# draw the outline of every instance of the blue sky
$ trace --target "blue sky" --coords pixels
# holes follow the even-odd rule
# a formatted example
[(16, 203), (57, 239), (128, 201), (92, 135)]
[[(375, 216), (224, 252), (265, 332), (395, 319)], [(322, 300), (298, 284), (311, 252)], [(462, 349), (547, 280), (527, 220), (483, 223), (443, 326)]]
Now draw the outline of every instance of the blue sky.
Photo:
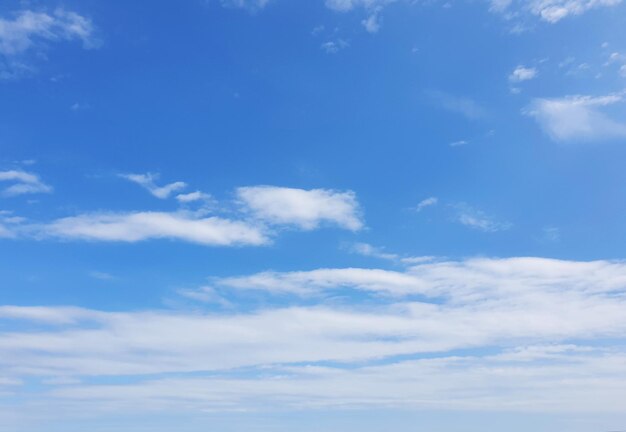
[(70, 1), (6, 1), (0, 7), (0, 431), (294, 431), (411, 431), (466, 432), (504, 429), (515, 431), (605, 431), (626, 429), (626, 255), (626, 169), (626, 5), (620, 0), (496, 0), (466, 1), (350, 0), (207, 0), (135, 2)]

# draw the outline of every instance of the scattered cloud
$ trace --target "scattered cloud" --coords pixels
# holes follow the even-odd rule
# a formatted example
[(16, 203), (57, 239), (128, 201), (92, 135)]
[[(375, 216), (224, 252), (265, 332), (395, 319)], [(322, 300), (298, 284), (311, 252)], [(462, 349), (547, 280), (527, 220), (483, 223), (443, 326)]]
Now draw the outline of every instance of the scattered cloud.
[(535, 119), (547, 135), (556, 141), (588, 141), (614, 139), (626, 137), (626, 123), (615, 121), (600, 110), (605, 107), (622, 102), (624, 97), (624, 92), (599, 97), (585, 96), (569, 96), (561, 98), (544, 99), (544, 98), (535, 99), (530, 106), (523, 112)]
[(509, 76), (509, 81), (516, 83), (533, 79), (537, 76), (537, 68), (528, 68), (521, 65), (515, 68), (513, 72)]
[(394, 2), (398, 0), (326, 0), (325, 3), (328, 8), (340, 12), (345, 12), (350, 11), (357, 8), (364, 8), (368, 10), (377, 10)]
[(322, 43), (321, 48), (324, 51), (328, 54), (335, 54), (344, 49), (349, 47), (349, 43), (342, 39), (338, 39), (334, 41), (329, 41)]
[(6, 171), (0, 171), (0, 182), (12, 182), (13, 184), (3, 189), (0, 193), (2, 196), (9, 197), (25, 194), (46, 193), (51, 193), (53, 189), (52, 187), (42, 182), (39, 177), (35, 174), (19, 170), (10, 170)]
[(381, 26), (380, 18), (378, 14), (377, 13), (373, 13), (363, 20), (362, 23), (368, 33), (377, 33), (379, 30)]
[(87, 49), (97, 47), (99, 43), (95, 36), (95, 29), (91, 20), (74, 12), (59, 8), (50, 13), (25, 10), (15, 13), (10, 17), (0, 17), (0, 79), (10, 79), (17, 78), (34, 71), (33, 67), (29, 65), (25, 55), (31, 51), (44, 49), (46, 43), (77, 40), (82, 42), (83, 47)]
[(317, 36), (323, 32), (325, 31), (325, 25), (321, 24), (321, 25), (316, 26), (312, 29), (311, 34), (313, 36)]
[(452, 142), (448, 145), (451, 147), (456, 147), (463, 146), (469, 144), (469, 142), (465, 140), (459, 140), (457, 141)]
[(270, 186), (238, 187), (237, 192), (238, 198), (249, 212), (258, 219), (274, 225), (292, 225), (307, 230), (316, 229), (321, 223), (328, 223), (347, 229), (355, 231), (363, 228), (363, 223), (360, 217), (358, 203), (353, 191), (341, 192), (325, 189), (313, 189), (309, 190)]
[(103, 280), (104, 281), (109, 281), (114, 280), (117, 278), (109, 273), (98, 271), (93, 271), (89, 273), (89, 276), (95, 279)]
[(250, 11), (256, 11), (265, 8), (269, 4), (271, 0), (221, 0), (222, 6), (227, 7), (243, 9)]
[(92, 107), (88, 104), (76, 102), (70, 106), (70, 109), (73, 111), (82, 111), (87, 110), (91, 108)]
[(416, 211), (419, 212), (428, 207), (436, 205), (439, 201), (437, 197), (430, 197), (421, 201), (416, 207)]
[(147, 190), (154, 196), (161, 199), (166, 199), (173, 193), (187, 187), (187, 184), (181, 181), (174, 182), (163, 186), (156, 186), (155, 181), (160, 175), (148, 173), (146, 174), (120, 174), (119, 176), (141, 186)]
[(566, 17), (580, 15), (592, 9), (600, 7), (608, 7), (620, 4), (622, 0), (532, 0), (529, 5), (530, 11), (534, 14), (540, 16), (542, 20), (552, 23), (555, 23)]
[(378, 258), (392, 261), (396, 261), (400, 258), (398, 254), (390, 253), (386, 252), (380, 248), (378, 248), (367, 243), (355, 243), (350, 247), (350, 251), (357, 254), (364, 256)]
[(460, 203), (453, 206), (456, 211), (456, 215), (455, 220), (459, 223), (468, 227), (471, 228), (486, 232), (494, 232), (507, 230), (511, 228), (512, 223), (500, 221), (487, 214), (483, 211), (470, 206), (464, 203)]
[(428, 91), (427, 94), (435, 104), (444, 109), (454, 113), (460, 114), (471, 120), (475, 120), (484, 118), (488, 116), (487, 110), (474, 100), (466, 97), (456, 96), (440, 91), (432, 90), (434, 91)]
[(567, 17), (580, 15), (590, 10), (602, 7), (611, 7), (620, 4), (622, 0), (491, 0), (491, 11), (504, 14), (508, 19), (527, 13), (537, 16), (542, 20), (551, 23), (556, 23)]
[[(341, 192), (323, 189), (308, 190), (270, 186), (239, 187), (236, 191), (236, 209), (232, 209), (233, 202), (220, 205), (208, 194), (199, 191), (176, 195), (176, 200), (183, 206), (176, 211), (143, 211), (83, 213), (46, 222), (28, 222), (5, 211), (0, 211), (0, 237), (98, 241), (131, 243), (155, 239), (169, 239), (214, 246), (265, 245), (270, 243), (278, 228), (286, 226), (303, 230), (312, 230), (324, 225), (332, 225), (353, 231), (361, 229), (363, 224), (355, 194), (351, 191)], [(22, 171), (2, 171), (0, 175), (0, 181), (12, 181), (16, 183), (1, 191), (4, 196), (11, 196), (24, 193), (48, 192), (52, 189), (40, 181), (36, 175)], [(160, 187), (154, 184), (154, 175), (129, 174), (121, 176), (141, 185), (156, 197), (165, 198), (186, 185), (182, 182), (176, 182)], [(204, 204), (192, 212), (183, 205), (200, 201)], [(208, 211), (230, 215), (207, 217)]]
[(604, 64), (605, 67), (612, 66), (616, 66), (618, 69), (618, 74), (622, 77), (626, 77), (626, 54), (618, 52), (612, 52), (609, 56), (608, 60)]

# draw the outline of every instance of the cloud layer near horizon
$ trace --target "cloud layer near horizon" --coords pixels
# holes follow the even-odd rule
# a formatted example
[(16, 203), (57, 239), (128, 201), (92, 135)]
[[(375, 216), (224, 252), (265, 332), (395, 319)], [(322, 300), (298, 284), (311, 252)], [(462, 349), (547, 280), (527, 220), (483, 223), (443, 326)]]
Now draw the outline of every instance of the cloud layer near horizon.
[[(48, 385), (37, 395), (55, 403), (75, 401), (111, 404), (121, 411), (126, 403), (137, 409), (156, 400), (172, 408), (183, 410), (200, 405), (216, 410), (255, 409), (261, 396), (263, 405), (313, 408), (338, 403), (349, 407), (396, 406), (537, 411), (564, 410), (615, 411), (626, 393), (626, 353), (619, 348), (626, 340), (626, 263), (606, 261), (579, 262), (527, 257), (503, 259), (482, 258), (459, 261), (434, 260), (396, 271), (369, 268), (329, 269), (282, 273), (274, 272), (215, 279), (197, 292), (212, 290), (227, 299), (241, 290), (255, 290), (262, 294), (258, 304), (232, 309), (155, 310), (112, 312), (70, 307), (0, 307), (0, 320), (25, 321), (29, 330), (16, 329), (0, 333), (1, 364), (6, 380), (71, 378), (79, 381), (72, 385)], [(135, 378), (119, 385), (101, 385), (90, 381), (97, 376), (126, 376)], [(263, 296), (292, 295), (289, 305), (268, 307)], [(583, 395), (591, 387), (606, 390), (588, 405)], [(346, 290), (364, 293), (345, 303), (340, 300)], [(568, 378), (567, 386), (554, 385), (558, 380)], [(497, 376), (502, 380), (497, 386), (492, 385)], [(614, 341), (606, 347), (601, 340)]]

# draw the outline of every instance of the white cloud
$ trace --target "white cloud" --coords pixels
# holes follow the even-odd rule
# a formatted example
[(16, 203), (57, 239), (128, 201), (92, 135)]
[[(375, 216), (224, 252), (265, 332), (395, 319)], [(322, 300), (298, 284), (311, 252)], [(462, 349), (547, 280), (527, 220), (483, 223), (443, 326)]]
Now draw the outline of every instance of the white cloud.
[(171, 213), (161, 212), (135, 212), (133, 213), (103, 213), (85, 214), (59, 219), (51, 223), (39, 227), (40, 235), (69, 239), (100, 241), (110, 241), (133, 242), (162, 238), (179, 240), (207, 245), (223, 246), (238, 245), (261, 245), (270, 242), (262, 228), (240, 221), (235, 221), (217, 217), (199, 218), (192, 213), (180, 212)]
[(217, 279), (213, 282), (218, 286), (234, 289), (259, 290), (277, 294), (293, 294), (305, 296), (316, 295), (326, 291), (332, 291), (346, 288), (397, 295), (425, 294), (424, 283), (410, 275), (400, 272), (376, 269), (352, 268), (343, 268), (341, 269), (320, 269), (309, 271), (302, 271), (282, 273), (278, 272), (264, 272), (248, 276)]
[(8, 228), (1, 223), (0, 224), (0, 238), (11, 238), (15, 236), (15, 234)]
[(335, 54), (344, 49), (349, 47), (349, 43), (342, 39), (338, 39), (335, 41), (328, 41), (321, 44), (321, 49), (325, 51), (328, 54)]
[(256, 11), (257, 10), (262, 9), (267, 6), (270, 2), (270, 0), (221, 0), (222, 5), (226, 7), (230, 7), (244, 9), (252, 11)]
[(378, 258), (388, 260), (394, 261), (399, 259), (400, 257), (396, 254), (385, 252), (381, 249), (371, 245), (367, 243), (356, 243), (351, 246), (350, 250), (354, 253), (365, 256)]
[(175, 197), (179, 202), (184, 203), (196, 202), (197, 201), (212, 202), (213, 198), (208, 194), (204, 193), (200, 191), (195, 191), (190, 193), (184, 194), (179, 194)]
[(95, 279), (106, 281), (110, 281), (115, 279), (117, 278), (109, 273), (100, 271), (93, 271), (89, 273), (89, 276)]
[(372, 14), (362, 21), (362, 23), (368, 33), (377, 33), (380, 29), (381, 26), (380, 19), (379, 15), (376, 13), (372, 13)]
[(555, 141), (588, 141), (619, 138), (626, 137), (626, 123), (618, 122), (612, 119), (602, 112), (601, 108), (623, 101), (623, 92), (600, 97), (582, 96), (569, 96), (561, 98), (545, 99), (535, 99), (531, 105), (524, 112), (535, 119), (546, 133)]
[(472, 99), (453, 95), (439, 91), (428, 91), (427, 94), (438, 106), (449, 111), (460, 114), (471, 120), (475, 120), (484, 118), (488, 116), (486, 109)]
[(492, 232), (503, 231), (511, 228), (512, 223), (500, 221), (487, 214), (483, 211), (472, 207), (464, 203), (461, 203), (454, 206), (456, 210), (456, 221), (468, 227), (486, 232)]
[(529, 8), (532, 13), (541, 17), (541, 19), (551, 23), (557, 22), (566, 17), (571, 16), (580, 15), (592, 9), (600, 7), (608, 7), (620, 4), (622, 0), (532, 0), (529, 5)]
[(430, 197), (421, 201), (416, 207), (416, 211), (419, 212), (428, 207), (432, 206), (437, 205), (438, 201), (438, 197)]
[(8, 197), (25, 194), (42, 193), (52, 193), (52, 187), (42, 182), (36, 174), (31, 173), (19, 170), (9, 170), (7, 171), (0, 171), (0, 182), (12, 182), (13, 184), (3, 189), (1, 193), (3, 196)]
[(533, 79), (537, 76), (537, 72), (536, 68), (527, 68), (521, 65), (516, 67), (514, 71), (510, 74), (509, 79), (510, 81), (515, 83), (529, 80)]
[[(193, 211), (182, 208), (174, 212), (158, 211), (98, 212), (78, 214), (50, 221), (26, 221), (7, 212), (0, 211), (0, 237), (10, 238), (55, 239), (118, 242), (136, 242), (154, 239), (169, 239), (215, 246), (258, 245), (269, 244), (282, 225), (311, 231), (323, 225), (333, 225), (353, 231), (361, 229), (363, 224), (355, 194), (351, 191), (341, 192), (322, 189), (307, 190), (268, 186), (250, 186), (236, 189), (237, 205), (234, 211), (227, 206), (220, 208), (210, 195), (199, 191), (174, 196), (180, 204), (186, 204), (203, 201), (198, 210)], [(36, 175), (20, 171), (0, 171), (0, 181), (18, 182), (1, 192), (7, 196), (21, 193), (44, 192), (51, 191), (50, 187), (41, 183)], [(154, 184), (152, 175), (127, 174), (122, 176), (139, 184), (155, 196), (165, 198), (186, 185), (182, 182), (177, 182), (161, 187)], [(207, 216), (209, 212), (232, 214), (229, 216)]]
[(26, 10), (17, 13), (11, 18), (0, 18), (0, 79), (9, 79), (16, 78), (33, 71), (32, 67), (20, 59), (29, 51), (35, 49), (41, 49), (46, 42), (53, 42), (77, 40), (82, 42), (84, 48), (95, 48), (99, 43), (94, 36), (95, 30), (93, 24), (89, 19), (74, 12), (61, 9), (56, 9), (53, 13), (37, 12)]
[(503, 13), (506, 17), (510, 18), (523, 13), (528, 13), (538, 16), (542, 20), (551, 23), (555, 23), (567, 17), (580, 15), (592, 9), (603, 7), (608, 7), (615, 6), (621, 3), (621, 0), (519, 0), (515, 1), (511, 0), (491, 0), (491, 11), (499, 13)]
[(452, 142), (448, 145), (451, 147), (457, 147), (467, 145), (469, 142), (466, 140), (460, 140)]
[(306, 230), (316, 229), (321, 223), (329, 223), (354, 231), (361, 229), (363, 225), (359, 215), (359, 209), (355, 194), (351, 191), (341, 192), (324, 189), (317, 189), (307, 190), (291, 188), (268, 186), (254, 186), (237, 188), (237, 196), (249, 211), (257, 218), (271, 224), (279, 224), (294, 225)]
[[(50, 396), (58, 398), (59, 406), (73, 402), (93, 408), (102, 403), (117, 410), (142, 411), (149, 407), (159, 406), (165, 409), (193, 413), (201, 410), (226, 411), (252, 410), (265, 412), (274, 408), (308, 410), (347, 408), (374, 409), (385, 407), (410, 409), (532, 412), (601, 413), (605, 415), (622, 411), (621, 401), (625, 395), (624, 364), (626, 357), (624, 352), (588, 346), (556, 345), (519, 346), (498, 355), (453, 356), (442, 358), (410, 360), (396, 363), (345, 368), (306, 365), (289, 367), (269, 366), (251, 376), (154, 378), (123, 384), (84, 385), (58, 388)], [(589, 393), (596, 395), (590, 400)]]
[[(267, 308), (267, 298), (260, 299), (261, 309), (218, 312), (156, 310), (137, 312), (106, 312), (79, 308), (2, 306), (0, 314), (4, 330), (0, 335), (0, 367), (8, 380), (60, 377), (70, 378), (136, 375), (115, 385), (78, 383), (70, 387), (34, 390), (37, 400), (53, 404), (79, 400), (84, 412), (104, 403), (108, 413), (158, 407), (177, 409), (224, 411), (286, 406), (303, 409), (326, 407), (394, 407), (492, 410), (499, 411), (621, 412), (626, 389), (626, 354), (622, 348), (626, 335), (626, 263), (607, 261), (577, 262), (528, 257), (499, 259), (488, 258), (423, 262), (399, 273), (380, 269), (322, 269), (300, 272), (270, 272), (215, 280), (222, 294), (241, 289), (254, 289), (268, 293), (287, 292), (308, 296), (302, 305)], [(325, 303), (325, 298), (334, 299), (338, 290), (360, 290), (368, 297), (350, 296), (341, 304)], [(6, 320), (28, 320), (37, 325), (17, 326), (9, 331)], [(381, 294), (393, 294), (387, 301), (368, 301)], [(324, 297), (320, 303), (311, 304), (311, 293)], [(175, 374), (176, 378), (157, 376), (151, 374)]]
[(343, 12), (349, 11), (358, 8), (364, 8), (368, 10), (378, 10), (385, 6), (395, 2), (396, 0), (326, 0), (325, 2), (326, 6), (332, 10)]
[(187, 187), (186, 183), (179, 181), (168, 184), (164, 186), (158, 186), (153, 182), (160, 177), (156, 174), (146, 173), (148, 174), (120, 174), (121, 177), (137, 184), (141, 186), (150, 192), (154, 196), (161, 199), (166, 199), (174, 192), (178, 191)]

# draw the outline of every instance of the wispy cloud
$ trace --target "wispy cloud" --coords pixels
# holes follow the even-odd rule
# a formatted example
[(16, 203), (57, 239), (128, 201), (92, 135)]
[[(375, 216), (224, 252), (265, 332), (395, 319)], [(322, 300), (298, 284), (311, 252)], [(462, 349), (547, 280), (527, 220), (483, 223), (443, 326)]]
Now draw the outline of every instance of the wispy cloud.
[(24, 10), (16, 13), (9, 17), (0, 17), (0, 79), (17, 78), (33, 69), (23, 57), (30, 51), (44, 48), (44, 43), (79, 40), (85, 48), (93, 48), (99, 45), (95, 35), (95, 28), (89, 19), (75, 12), (62, 9), (57, 9), (52, 13)]
[(622, 92), (599, 97), (585, 96), (569, 96), (561, 98), (543, 98), (535, 99), (532, 104), (523, 112), (535, 119), (546, 133), (555, 141), (587, 141), (602, 140), (626, 137), (626, 123), (614, 120), (600, 110), (605, 107), (623, 102), (624, 96)]
[(187, 187), (187, 183), (180, 181), (175, 182), (162, 186), (157, 186), (155, 183), (159, 176), (158, 174), (147, 173), (145, 174), (120, 174), (119, 176), (141, 186), (150, 192), (154, 196), (161, 199), (166, 199), (174, 192), (178, 191)]
[(494, 232), (507, 230), (513, 227), (511, 223), (499, 220), (481, 210), (464, 203), (459, 203), (452, 206), (456, 212), (455, 220), (459, 223), (473, 229), (475, 229), (486, 232)]
[(444, 109), (462, 115), (468, 119), (475, 120), (484, 118), (488, 116), (487, 110), (474, 100), (466, 97), (452, 95), (447, 93), (435, 90), (425, 92), (435, 104)]
[(359, 242), (352, 245), (349, 249), (352, 252), (364, 256), (371, 257), (388, 260), (395, 261), (400, 259), (399, 255), (392, 253), (386, 252), (382, 249), (374, 246), (367, 243), (363, 243)]
[(18, 170), (9, 170), (7, 171), (0, 171), (0, 182), (11, 182), (13, 184), (3, 189), (1, 193), (3, 196), (8, 197), (25, 194), (44, 193), (52, 193), (53, 188), (41, 181), (38, 175), (29, 172)]
[[(327, 406), (468, 409), (579, 412), (621, 412), (626, 380), (626, 353), (618, 347), (605, 348), (595, 342), (599, 337), (622, 341), (626, 335), (625, 297), (626, 267), (622, 262), (600, 261), (584, 262), (531, 258), (484, 258), (455, 261), (439, 260), (418, 264), (402, 272), (374, 269), (320, 269), (296, 272), (269, 272), (213, 280), (215, 284), (236, 290), (253, 289), (268, 295), (285, 292), (306, 296), (303, 304), (269, 307), (263, 299), (254, 311), (224, 310), (218, 314), (184, 310), (106, 311), (68, 307), (0, 307), (0, 321), (21, 320), (38, 324), (0, 335), (0, 365), (7, 380), (18, 382), (33, 377), (45, 379), (61, 376), (76, 380), (74, 385), (34, 389), (37, 399), (60, 407), (80, 401), (81, 410), (96, 416), (102, 403), (115, 412), (144, 410), (156, 403), (171, 410), (204, 409), (223, 411), (287, 406), (306, 410)], [(335, 298), (337, 292), (348, 289), (366, 294), (339, 305), (323, 304), (324, 298)], [(82, 383), (82, 376), (129, 377), (133, 379), (107, 379), (118, 384)], [(221, 301), (209, 287), (198, 289), (199, 300)], [(389, 300), (372, 304), (367, 298), (384, 294)], [(312, 293), (323, 297), (320, 303), (310, 305)], [(597, 397), (592, 401), (587, 397), (591, 389)]]
[(117, 278), (109, 273), (100, 271), (91, 271), (93, 272), (89, 272), (89, 276), (95, 279), (106, 281), (110, 281), (115, 279)]
[(202, 201), (206, 203), (213, 202), (213, 199), (211, 195), (200, 191), (196, 191), (188, 193), (176, 195), (175, 199), (182, 203), (189, 203), (193, 202)]
[(262, 9), (268, 5), (271, 0), (221, 0), (221, 3), (224, 7), (228, 7), (244, 9), (251, 11), (254, 11)]
[(349, 43), (342, 39), (337, 39), (333, 41), (328, 41), (321, 44), (321, 49), (328, 54), (335, 54), (344, 49), (349, 47)]
[(437, 197), (429, 197), (419, 202), (415, 209), (418, 213), (419, 212), (428, 207), (434, 206), (438, 204), (438, 200), (439, 201)]
[(269, 239), (261, 227), (241, 221), (230, 220), (217, 217), (199, 218), (195, 214), (186, 212), (133, 212), (129, 213), (102, 213), (84, 214), (63, 218), (38, 227), (39, 235), (70, 239), (98, 241), (134, 242), (152, 239), (173, 239), (202, 244), (220, 246), (243, 245), (260, 245), (268, 243)]
[(611, 7), (620, 4), (622, 0), (491, 0), (491, 10), (498, 13), (502, 13), (509, 18), (517, 15), (526, 14), (531, 14), (537, 16), (542, 20), (549, 23), (556, 23), (567, 17), (580, 15), (590, 10), (602, 7)]

